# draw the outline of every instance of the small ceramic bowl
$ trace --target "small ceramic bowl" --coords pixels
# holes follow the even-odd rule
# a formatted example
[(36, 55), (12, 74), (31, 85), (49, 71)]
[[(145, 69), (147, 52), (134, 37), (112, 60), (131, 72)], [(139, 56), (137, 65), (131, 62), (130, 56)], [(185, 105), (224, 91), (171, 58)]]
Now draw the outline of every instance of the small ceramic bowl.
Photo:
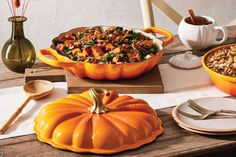
[(213, 52), (214, 54), (217, 50), (232, 46), (236, 45), (236, 44), (230, 44), (226, 45), (223, 45), (215, 48), (209, 51), (204, 55), (202, 60), (202, 64), (207, 73), (209, 74), (214, 85), (221, 90), (233, 96), (236, 96), (236, 77), (232, 77), (223, 75), (216, 72), (207, 67), (207, 65), (205, 63), (207, 56), (212, 55)]

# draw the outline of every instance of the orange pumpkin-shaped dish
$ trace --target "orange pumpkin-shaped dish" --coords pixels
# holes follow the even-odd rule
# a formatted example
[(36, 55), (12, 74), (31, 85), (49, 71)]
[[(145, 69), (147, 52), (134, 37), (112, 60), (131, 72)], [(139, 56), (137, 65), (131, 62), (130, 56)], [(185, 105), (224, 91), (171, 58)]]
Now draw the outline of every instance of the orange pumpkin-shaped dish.
[[(60, 54), (55, 50), (51, 48), (43, 49), (38, 52), (38, 56), (41, 61), (52, 66), (58, 67), (62, 67), (65, 71), (69, 72), (78, 77), (85, 78), (89, 78), (95, 80), (110, 80), (127, 79), (134, 78), (148, 72), (154, 68), (159, 61), (163, 54), (163, 47), (169, 44), (173, 41), (173, 35), (169, 32), (165, 30), (160, 28), (151, 27), (143, 30), (128, 29), (126, 30), (131, 30), (137, 33), (140, 33), (146, 37), (152, 39), (154, 44), (158, 47), (158, 52), (145, 60), (137, 62), (130, 63), (112, 64), (102, 64), (90, 63), (86, 62), (74, 61)], [(62, 34), (58, 37), (54, 39), (61, 38), (66, 34), (71, 33), (77, 33), (83, 28), (78, 28)], [(153, 33), (165, 35), (166, 39), (162, 41), (158, 39), (153, 35), (148, 33)], [(51, 46), (55, 48), (55, 45)], [(52, 56), (50, 58), (46, 56)]]
[(108, 154), (120, 152), (126, 150), (133, 149), (145, 144), (152, 142), (157, 136), (163, 133), (163, 129), (161, 125), (161, 121), (157, 116), (154, 110), (144, 101), (140, 99), (135, 99), (129, 96), (119, 96), (116, 92), (103, 89), (95, 89), (93, 88), (79, 95), (70, 95), (64, 98), (55, 101), (47, 105), (43, 108), (35, 119), (35, 125), (34, 129), (39, 140), (50, 144), (58, 148), (65, 149), (77, 152), (86, 152), (102, 154)]

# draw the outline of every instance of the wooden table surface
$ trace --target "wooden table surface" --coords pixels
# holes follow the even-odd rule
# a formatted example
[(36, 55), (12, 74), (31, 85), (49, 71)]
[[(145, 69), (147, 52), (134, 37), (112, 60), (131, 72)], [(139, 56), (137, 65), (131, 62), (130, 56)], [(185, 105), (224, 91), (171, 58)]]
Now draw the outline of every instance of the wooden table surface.
[[(171, 114), (172, 108), (166, 108), (164, 109), (157, 110), (157, 113), (163, 122), (164, 127), (165, 131), (163, 135), (159, 137), (153, 142), (135, 150), (127, 151), (114, 155), (117, 156), (149, 156), (147, 157), (156, 156), (223, 156), (236, 156), (236, 135), (224, 136), (209, 136), (196, 134), (185, 130), (177, 126), (172, 118)], [(35, 134), (23, 136), (0, 140), (0, 157), (67, 157), (90, 156), (96, 156), (91, 154), (81, 154), (75, 153), (68, 151), (60, 150), (56, 149), (49, 145), (38, 141)], [(0, 88), (15, 86), (24, 84), (24, 75), (22, 74), (14, 73), (5, 68), (1, 62), (0, 65)], [(166, 63), (171, 56), (181, 53), (183, 53), (188, 49), (180, 43), (178, 36), (177, 35), (173, 43), (165, 48), (165, 56), (162, 57), (160, 64)], [(227, 27), (230, 33), (230, 37), (228, 39), (225, 43), (236, 43), (236, 26), (231, 27)], [(203, 51), (199, 51), (193, 52), (196, 54), (202, 56), (207, 50)], [(39, 61), (34, 65), (37, 67), (46, 66)], [(4, 105), (4, 100), (1, 100), (1, 105)]]

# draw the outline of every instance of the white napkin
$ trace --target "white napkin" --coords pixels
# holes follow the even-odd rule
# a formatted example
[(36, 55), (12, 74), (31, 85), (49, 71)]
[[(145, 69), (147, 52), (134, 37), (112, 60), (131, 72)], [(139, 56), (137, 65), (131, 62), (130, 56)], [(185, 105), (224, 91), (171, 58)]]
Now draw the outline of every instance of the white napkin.
[(179, 69), (175, 68), (169, 64), (163, 64), (159, 65), (159, 68), (164, 86), (165, 93), (166, 92), (170, 92), (183, 90), (190, 89), (198, 88), (206, 86), (211, 85), (211, 81), (209, 76), (202, 67), (196, 69), (188, 70)]
[[(33, 124), (34, 119), (37, 115), (39, 110), (46, 104), (60, 97), (63, 97), (67, 95), (67, 91), (66, 84), (65, 82), (61, 82), (57, 83), (54, 83), (55, 87), (55, 89), (50, 95), (43, 99), (35, 101), (31, 100), (27, 106), (24, 109), (17, 119), (8, 129), (4, 134), (5, 135), (0, 135), (0, 139), (30, 134), (34, 133), (33, 132)], [(19, 105), (21, 105), (26, 98), (26, 96), (21, 85), (18, 87), (14, 87), (10, 88), (0, 89), (0, 101), (1, 99), (0, 106), (0, 127), (2, 127), (10, 116), (15, 112)]]

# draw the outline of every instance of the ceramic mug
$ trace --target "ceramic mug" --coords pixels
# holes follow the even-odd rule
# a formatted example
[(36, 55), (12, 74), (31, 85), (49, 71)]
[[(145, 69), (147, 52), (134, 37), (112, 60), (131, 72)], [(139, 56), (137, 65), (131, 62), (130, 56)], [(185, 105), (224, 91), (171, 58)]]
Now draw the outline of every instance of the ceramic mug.
[[(187, 17), (183, 18), (179, 25), (178, 32), (180, 39), (184, 45), (191, 48), (195, 50), (199, 50), (204, 49), (208, 47), (213, 45), (217, 45), (222, 43), (226, 40), (228, 36), (228, 32), (227, 31), (224, 27), (220, 26), (217, 26), (215, 20), (210, 17), (206, 16), (199, 16), (204, 18), (210, 23), (203, 25), (198, 25), (190, 24), (190, 22), (188, 22), (189, 18), (190, 17)], [(217, 38), (219, 31), (222, 31), (223, 33), (223, 38), (219, 41), (218, 42)]]

